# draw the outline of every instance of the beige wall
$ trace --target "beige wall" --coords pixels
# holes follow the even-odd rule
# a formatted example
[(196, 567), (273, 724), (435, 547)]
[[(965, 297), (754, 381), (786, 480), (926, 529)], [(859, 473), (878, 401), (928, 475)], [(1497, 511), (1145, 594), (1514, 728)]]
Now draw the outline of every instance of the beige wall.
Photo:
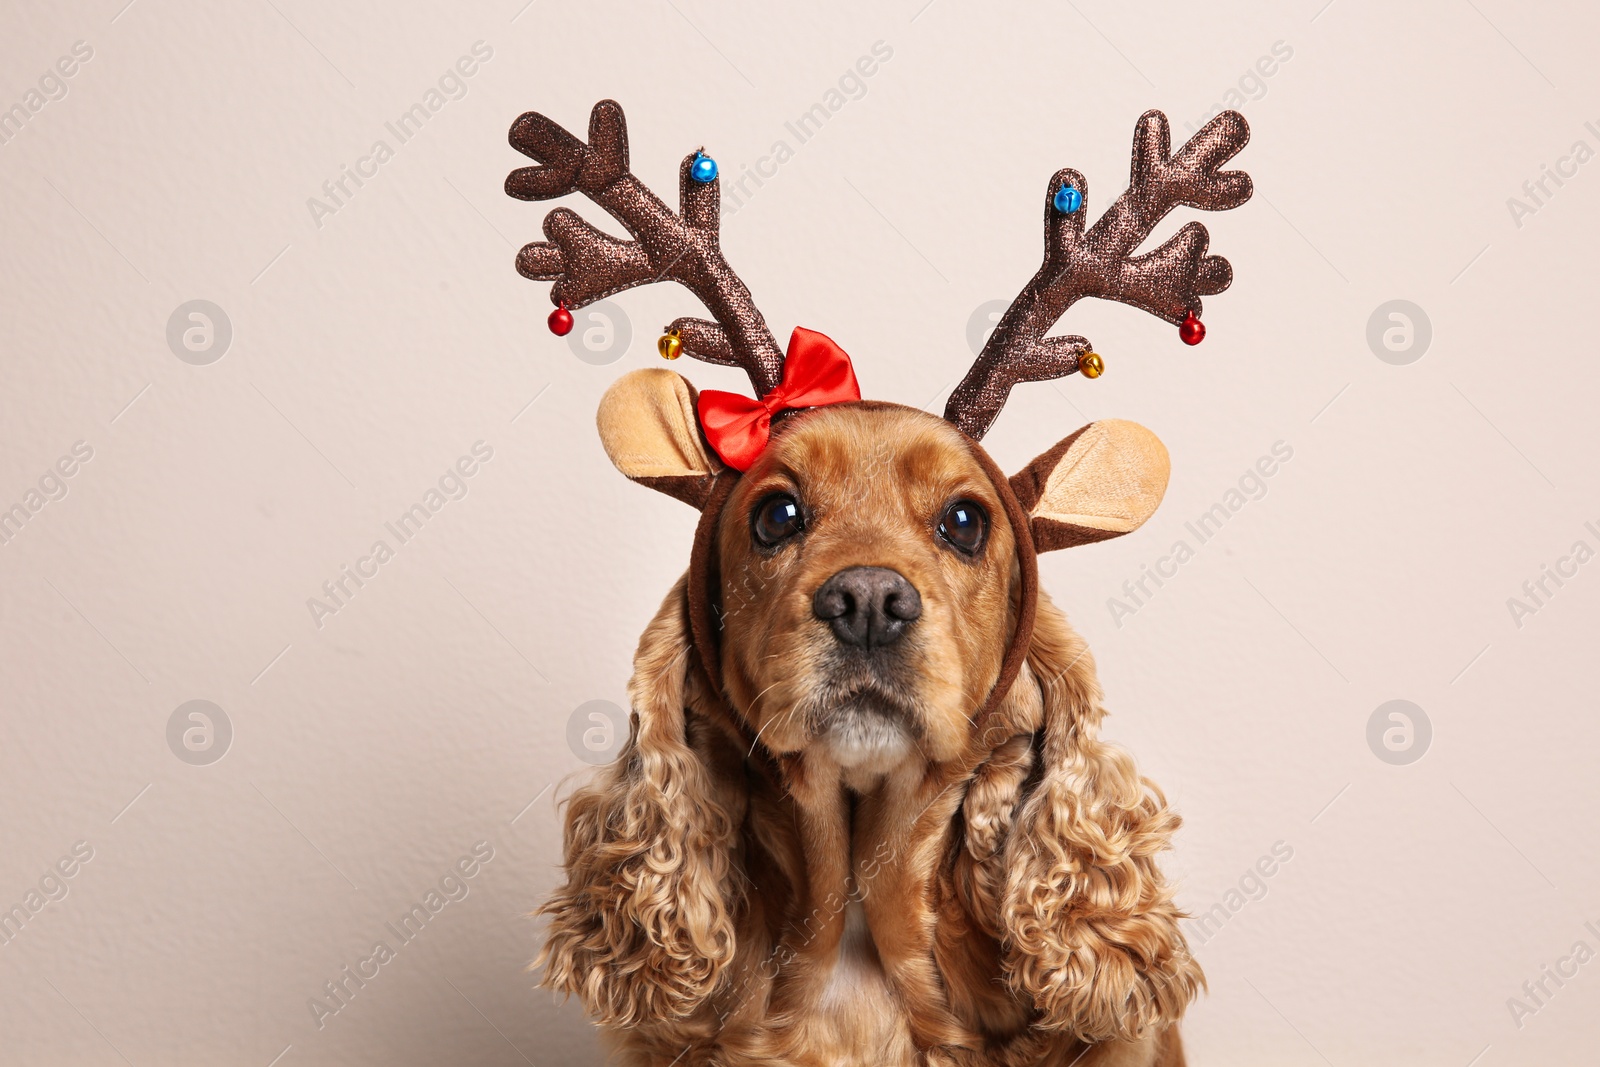
[[(1047, 558), (1044, 579), (1097, 652), (1119, 736), (1187, 816), (1170, 868), (1189, 907), (1227, 919), (1197, 939), (1212, 987), (1187, 1024), (1197, 1064), (1557, 1064), (1592, 1058), (1600, 1010), (1600, 961), (1513, 1013), (1507, 1001), (1582, 943), (1600, 952), (1595, 638), (1600, 562), (1560, 564), (1576, 541), (1600, 550), (1594, 291), (1600, 164), (1570, 159), (1600, 150), (1599, 18), (1577, 5), (1241, 3), (1198, 23), (1189, 5), (902, 3), (793, 13), (726, 3), (391, 5), (110, 0), (4, 14), (0, 105), (41, 105), (0, 153), (5, 229), (0, 305), (6, 327), (0, 505), (43, 505), (0, 549), (0, 905), (40, 905), (0, 952), (0, 1059), (9, 1064), (597, 1064), (603, 1059), (580, 1015), (531, 987), (532, 909), (554, 880), (560, 783), (585, 768), (568, 721), (585, 701), (621, 702), (633, 641), (687, 558), (692, 513), (613, 474), (591, 426), (598, 395), (624, 369), (653, 364), (656, 327), (694, 304), (666, 286), (619, 297), (633, 340), (615, 364), (591, 365), (545, 331), (546, 291), (513, 273), (513, 249), (538, 234), (543, 208), (504, 197), (509, 122), (532, 107), (581, 129), (592, 101), (612, 95), (629, 108), (635, 171), (666, 190), (682, 153), (704, 143), (733, 178), (785, 140), (793, 152), (726, 222), (726, 249), (776, 328), (821, 328), (852, 352), (869, 395), (936, 407), (964, 368), (969, 317), (1019, 287), (1039, 262), (1039, 196), (1058, 166), (1088, 174), (1092, 213), (1123, 187), (1134, 118), (1159, 105), (1183, 133), (1242, 84), (1257, 198), (1209, 224), (1238, 281), (1207, 307), (1207, 342), (1186, 350), (1169, 327), (1121, 306), (1080, 306), (1070, 322), (1107, 357), (1105, 378), (1020, 387), (989, 443), (1012, 468), (1090, 418), (1131, 417), (1160, 433), (1175, 461), (1168, 501), (1139, 535)], [(1414, 702), (1432, 725), (1424, 759), (1396, 766), (1368, 747), (1368, 719), (1394, 698)], [(1368, 346), (1368, 320), (1389, 300), (1413, 301), (1432, 324), (1423, 358), (1395, 366)], [(175, 309), (211, 300), (232, 324), (227, 352), (205, 366), (179, 359), (166, 334)], [(321, 1028), (307, 1002), (382, 941), (395, 955)], [(803, 145), (788, 128), (880, 42), (891, 52)], [(382, 538), (394, 553), (336, 613), (306, 606)], [(1108, 604), (1183, 539), (1195, 554), (1127, 611)], [(421, 130), (403, 142), (388, 128), (464, 58)], [(1528, 614), (1507, 607), (1544, 565), (1578, 569)], [(385, 528), (443, 480), (437, 512), (404, 544)], [(437, 914), (407, 943), (387, 928), (443, 881)], [(1203, 546), (1185, 526), (1216, 503), (1240, 505)], [(316, 213), (307, 200), (358, 165), (371, 176)], [(1545, 164), (1569, 174), (1532, 202), (1522, 188)], [(1289, 459), (1228, 495), (1275, 444)], [(682, 366), (699, 384), (739, 385), (731, 371)], [(180, 705), (211, 701), (212, 735)]]

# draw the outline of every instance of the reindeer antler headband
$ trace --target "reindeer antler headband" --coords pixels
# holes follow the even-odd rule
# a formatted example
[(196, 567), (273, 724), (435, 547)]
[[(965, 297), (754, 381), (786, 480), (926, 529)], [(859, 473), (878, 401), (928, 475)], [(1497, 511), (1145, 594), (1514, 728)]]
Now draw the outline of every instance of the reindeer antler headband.
[[(1247, 145), (1250, 130), (1241, 114), (1227, 110), (1209, 121), (1173, 156), (1168, 120), (1153, 109), (1140, 117), (1134, 135), (1130, 185), (1092, 227), (1085, 228), (1089, 183), (1076, 169), (1058, 170), (1046, 190), (1044, 263), (1004, 313), (971, 369), (949, 398), (944, 416), (976, 441), (986, 433), (1015, 383), (1051, 380), (1082, 370), (1092, 347), (1083, 336), (1043, 336), (1080, 297), (1097, 297), (1126, 303), (1187, 329), (1182, 338), (1191, 345), (1202, 339), (1202, 297), (1227, 290), (1233, 273), (1226, 258), (1207, 254), (1210, 236), (1200, 222), (1191, 222), (1158, 248), (1137, 257), (1132, 253), (1164, 217), (1179, 205), (1218, 212), (1247, 202), (1253, 189), (1247, 173), (1218, 169)], [(602, 99), (592, 110), (587, 144), (539, 112), (524, 113), (509, 130), (510, 145), (543, 165), (514, 170), (505, 181), (507, 194), (530, 201), (582, 193), (624, 225), (635, 240), (622, 242), (592, 227), (569, 208), (555, 208), (543, 221), (547, 241), (529, 243), (517, 254), (517, 271), (532, 280), (552, 282), (550, 299), (560, 313), (653, 281), (676, 281), (695, 293), (716, 321), (680, 317), (666, 329), (694, 359), (745, 369), (759, 397), (771, 392), (782, 382), (784, 358), (748, 290), (723, 258), (719, 243), (720, 193), (715, 164), (698, 151), (679, 165), (680, 211), (675, 213), (629, 171), (626, 125), (620, 104)], [(1089, 361), (1089, 376), (1098, 377), (1097, 363)]]
[[(527, 244), (517, 255), (517, 270), (529, 279), (551, 282), (551, 330), (563, 334), (572, 328), (571, 310), (645, 283), (674, 280), (696, 295), (714, 319), (679, 318), (667, 327), (660, 351), (746, 370), (757, 400), (710, 391), (682, 398), (696, 409), (698, 432), (732, 470), (697, 475), (643, 470), (629, 475), (703, 509), (691, 564), (690, 609), (700, 656), (716, 683), (714, 570), (709, 536), (734, 481), (766, 445), (770, 421), (782, 412), (860, 399), (848, 357), (823, 335), (796, 328), (787, 353), (781, 352), (748, 290), (723, 258), (719, 244), (720, 194), (716, 163), (700, 151), (687, 156), (679, 167), (680, 209), (675, 213), (630, 172), (625, 119), (618, 103), (604, 99), (592, 109), (587, 144), (542, 114), (527, 112), (510, 127), (510, 145), (542, 165), (514, 170), (505, 182), (508, 195), (534, 201), (580, 192), (613, 216), (634, 238), (626, 242), (602, 233), (566, 207), (554, 209), (543, 220), (544, 241)], [(998, 702), (1015, 676), (1027, 646), (1035, 597), (1034, 552), (1113, 536), (1133, 527), (1082, 526), (1027, 515), (1042, 489), (1031, 467), (1007, 482), (979, 444), (1017, 383), (1057, 379), (1078, 372), (1098, 378), (1104, 364), (1084, 337), (1045, 335), (1077, 300), (1090, 296), (1124, 302), (1181, 327), (1180, 338), (1190, 345), (1203, 340), (1202, 297), (1225, 291), (1233, 277), (1227, 259), (1208, 254), (1209, 236), (1203, 224), (1190, 222), (1158, 248), (1134, 254), (1159, 222), (1178, 205), (1211, 211), (1232, 209), (1249, 199), (1253, 185), (1244, 172), (1219, 170), (1250, 140), (1247, 122), (1235, 111), (1219, 113), (1173, 155), (1167, 117), (1153, 109), (1140, 117), (1134, 134), (1130, 184), (1092, 226), (1085, 227), (1089, 185), (1076, 169), (1058, 170), (1047, 186), (1044, 211), (1045, 253), (1041, 267), (1003, 314), (973, 366), (950, 396), (943, 416), (971, 440), (974, 453), (989, 471), (1016, 532), (1023, 578), (1022, 617), (986, 709)]]

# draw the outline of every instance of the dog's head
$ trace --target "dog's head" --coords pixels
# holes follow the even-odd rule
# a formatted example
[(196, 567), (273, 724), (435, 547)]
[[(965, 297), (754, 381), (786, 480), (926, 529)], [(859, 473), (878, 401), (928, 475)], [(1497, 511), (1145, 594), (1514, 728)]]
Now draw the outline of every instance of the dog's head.
[(861, 401), (813, 409), (780, 421), (767, 447), (742, 476), (726, 475), (695, 429), (693, 387), (670, 370), (637, 370), (612, 386), (598, 418), (608, 453), (625, 474), (713, 511), (706, 520), (704, 580), (720, 632), (709, 654), (732, 708), (770, 752), (827, 758), (848, 769), (881, 770), (909, 757), (942, 763), (965, 750), (978, 711), (997, 687), (1019, 620), (1025, 559), (1035, 552), (1101, 540), (1135, 529), (1154, 511), (1166, 486), (1169, 463), (1159, 439), (1135, 423), (1109, 420), (1085, 426), (1007, 480), (978, 445), (945, 419), (897, 405)]

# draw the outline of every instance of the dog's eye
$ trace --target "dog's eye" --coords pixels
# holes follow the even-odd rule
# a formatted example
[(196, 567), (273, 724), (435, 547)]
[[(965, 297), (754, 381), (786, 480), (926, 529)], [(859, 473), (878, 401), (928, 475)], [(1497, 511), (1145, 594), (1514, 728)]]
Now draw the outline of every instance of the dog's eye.
[(987, 517), (982, 507), (970, 500), (961, 500), (948, 505), (942, 516), (938, 529), (939, 535), (953, 547), (967, 555), (975, 555), (983, 546), (987, 531)]
[(757, 542), (766, 547), (772, 547), (798, 533), (803, 525), (802, 514), (797, 499), (787, 494), (779, 493), (766, 497), (756, 506), (751, 519), (752, 532)]

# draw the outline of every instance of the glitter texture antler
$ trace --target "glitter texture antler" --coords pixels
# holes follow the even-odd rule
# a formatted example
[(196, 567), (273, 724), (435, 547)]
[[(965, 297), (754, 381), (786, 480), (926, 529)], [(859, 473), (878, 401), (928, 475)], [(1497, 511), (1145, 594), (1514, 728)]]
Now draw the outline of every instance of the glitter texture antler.
[(781, 379), (783, 356), (746, 287), (723, 259), (719, 241), (719, 181), (700, 181), (691, 173), (699, 153), (689, 155), (680, 166), (680, 212), (674, 212), (629, 171), (626, 122), (620, 105), (603, 99), (592, 110), (587, 144), (541, 113), (526, 112), (510, 127), (509, 144), (542, 165), (514, 170), (505, 181), (507, 194), (525, 200), (545, 200), (573, 193), (582, 193), (620, 222), (635, 240), (625, 242), (598, 230), (566, 207), (548, 213), (542, 227), (547, 240), (525, 245), (517, 256), (517, 271), (533, 280), (552, 281), (551, 302), (576, 308), (636, 286), (670, 279), (684, 285), (705, 305), (715, 321), (682, 317), (668, 327), (681, 333), (683, 351), (703, 361), (744, 368), (760, 396), (772, 390)]
[(1201, 296), (1220, 293), (1230, 285), (1233, 271), (1225, 258), (1206, 254), (1210, 238), (1203, 224), (1190, 222), (1159, 247), (1142, 255), (1133, 254), (1158, 222), (1179, 205), (1212, 211), (1235, 208), (1250, 198), (1253, 183), (1245, 172), (1218, 170), (1249, 141), (1249, 126), (1237, 111), (1222, 112), (1197, 132), (1175, 156), (1171, 152), (1168, 120), (1154, 109), (1139, 118), (1133, 141), (1130, 186), (1092, 226), (1085, 230), (1088, 186), (1080, 172), (1065, 168), (1054, 175), (1046, 192), (1044, 264), (1004, 313), (969, 373), (951, 394), (944, 416), (976, 440), (986, 433), (1016, 382), (1051, 380), (1077, 371), (1091, 344), (1081, 336), (1044, 337), (1046, 332), (1081, 297), (1099, 297), (1129, 304), (1175, 324), (1201, 314)]

